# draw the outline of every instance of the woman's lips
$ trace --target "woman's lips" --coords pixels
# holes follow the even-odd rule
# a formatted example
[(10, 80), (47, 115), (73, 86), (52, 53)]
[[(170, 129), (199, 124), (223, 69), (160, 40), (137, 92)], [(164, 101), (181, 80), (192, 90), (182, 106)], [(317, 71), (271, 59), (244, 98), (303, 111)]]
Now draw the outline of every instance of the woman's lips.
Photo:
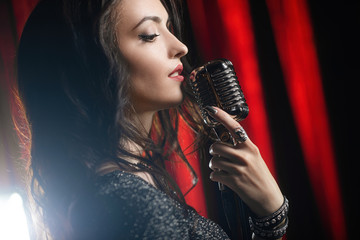
[(180, 64), (169, 74), (169, 78), (170, 78), (176, 81), (183, 81), (184, 79), (184, 78), (181, 74), (183, 70), (183, 66), (184, 65)]

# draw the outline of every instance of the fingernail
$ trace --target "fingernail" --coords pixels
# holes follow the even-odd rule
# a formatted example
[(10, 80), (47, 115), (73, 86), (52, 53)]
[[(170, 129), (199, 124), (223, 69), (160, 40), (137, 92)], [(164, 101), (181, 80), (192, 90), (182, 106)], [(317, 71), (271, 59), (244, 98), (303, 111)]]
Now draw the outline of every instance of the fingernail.
[(205, 109), (207, 112), (213, 115), (217, 113), (218, 112), (214, 107), (210, 106), (206, 106)]
[(209, 154), (212, 155), (213, 155), (214, 152), (213, 151), (212, 145), (209, 149)]
[(213, 173), (211, 172), (209, 177), (212, 181), (213, 179)]

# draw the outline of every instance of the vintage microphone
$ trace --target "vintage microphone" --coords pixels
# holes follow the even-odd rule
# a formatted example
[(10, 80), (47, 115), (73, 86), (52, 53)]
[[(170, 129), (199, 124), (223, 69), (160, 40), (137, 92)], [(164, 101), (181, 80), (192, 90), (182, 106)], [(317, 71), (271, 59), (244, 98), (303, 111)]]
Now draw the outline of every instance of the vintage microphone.
[[(217, 106), (233, 116), (235, 120), (240, 121), (247, 117), (249, 109), (240, 86), (232, 64), (228, 59), (217, 59), (209, 62), (193, 70), (190, 75), (189, 82), (196, 100), (200, 108), (201, 113), (205, 123), (213, 129), (219, 140), (233, 144), (234, 142), (231, 135), (225, 127), (211, 117), (205, 109), (206, 106)], [(243, 202), (232, 190), (220, 183), (219, 184), (219, 191), (220, 189), (225, 214), (233, 239), (251, 240), (251, 233), (248, 221), (248, 208)]]

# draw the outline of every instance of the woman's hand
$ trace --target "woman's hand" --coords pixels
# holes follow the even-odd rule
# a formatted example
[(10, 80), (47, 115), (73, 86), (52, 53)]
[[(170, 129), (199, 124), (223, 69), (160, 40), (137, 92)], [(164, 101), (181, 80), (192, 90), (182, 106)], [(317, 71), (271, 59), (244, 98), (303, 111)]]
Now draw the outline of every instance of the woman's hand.
[[(213, 157), (210, 161), (209, 166), (213, 171), (210, 175), (210, 180), (222, 183), (232, 189), (249, 207), (253, 212), (259, 216), (266, 216), (271, 214), (280, 208), (284, 200), (282, 193), (261, 156), (258, 147), (248, 138), (243, 142), (238, 142), (235, 146), (222, 142), (216, 142), (211, 145), (209, 152)], [(220, 109), (215, 107), (211, 107), (217, 111), (209, 111), (210, 115), (225, 126), (232, 135), (235, 140), (240, 138), (234, 131), (242, 126), (228, 114)]]

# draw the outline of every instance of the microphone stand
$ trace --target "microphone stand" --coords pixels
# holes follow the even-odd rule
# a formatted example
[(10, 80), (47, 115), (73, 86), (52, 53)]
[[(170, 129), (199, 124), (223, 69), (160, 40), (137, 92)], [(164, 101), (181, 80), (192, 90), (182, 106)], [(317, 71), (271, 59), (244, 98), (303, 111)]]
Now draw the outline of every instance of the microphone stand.
[[(232, 239), (252, 240), (252, 236), (249, 224), (249, 209), (239, 196), (235, 193), (229, 188), (221, 183), (218, 183), (219, 191), (220, 189), (221, 195), (222, 203), (226, 219), (232, 235)], [(217, 137), (217, 138), (223, 142), (226, 142), (232, 144), (234, 143), (233, 139), (231, 135), (228, 131), (223, 125), (219, 125), (212, 129)]]

